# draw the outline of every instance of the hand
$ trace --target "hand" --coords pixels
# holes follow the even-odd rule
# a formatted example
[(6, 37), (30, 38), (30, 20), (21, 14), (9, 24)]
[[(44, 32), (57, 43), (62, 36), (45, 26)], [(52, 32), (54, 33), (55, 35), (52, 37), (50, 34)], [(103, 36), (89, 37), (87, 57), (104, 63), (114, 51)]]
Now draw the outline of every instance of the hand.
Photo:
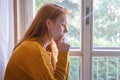
[(58, 40), (56, 44), (59, 52), (68, 52), (70, 48), (70, 45), (69, 44), (65, 42), (65, 38), (62, 38), (59, 42)]

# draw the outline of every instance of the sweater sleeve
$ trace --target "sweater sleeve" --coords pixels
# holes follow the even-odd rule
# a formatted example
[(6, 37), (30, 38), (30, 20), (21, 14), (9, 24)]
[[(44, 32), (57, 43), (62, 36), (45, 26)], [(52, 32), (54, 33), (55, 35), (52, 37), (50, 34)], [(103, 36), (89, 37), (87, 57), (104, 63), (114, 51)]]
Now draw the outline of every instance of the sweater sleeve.
[(60, 52), (58, 56), (58, 60), (55, 71), (54, 72), (55, 78), (58, 80), (68, 80), (68, 77), (69, 73), (68, 75), (69, 71), (69, 53), (61, 52)]

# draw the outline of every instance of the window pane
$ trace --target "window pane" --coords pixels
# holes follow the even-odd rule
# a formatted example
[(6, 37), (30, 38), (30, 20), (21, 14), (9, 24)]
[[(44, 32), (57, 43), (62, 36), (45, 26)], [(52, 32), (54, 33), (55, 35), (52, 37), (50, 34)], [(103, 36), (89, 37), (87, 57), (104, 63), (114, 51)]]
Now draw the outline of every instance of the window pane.
[(92, 79), (93, 80), (120, 80), (120, 57), (93, 57), (92, 60), (92, 76), (93, 74)]
[(35, 12), (37, 12), (37, 11), (40, 7), (46, 3), (49, 3), (50, 2), (59, 4), (67, 8), (68, 8), (68, 9), (70, 13), (70, 21), (68, 29), (68, 34), (66, 35), (68, 42), (69, 43), (70, 43), (72, 47), (80, 47), (81, 43), (80, 42), (80, 37), (81, 23), (81, 1), (79, 0), (35, 0)]
[(70, 68), (69, 79), (72, 80), (80, 80), (81, 78), (81, 74), (80, 74), (82, 70), (81, 69), (82, 64), (81, 66), (80, 62), (81, 58), (79, 57), (71, 57), (70, 60)]
[(93, 29), (93, 44), (95, 48), (95, 46), (99, 47), (101, 46), (108, 47), (120, 47), (120, 0), (94, 0), (93, 3), (94, 3), (93, 6), (93, 26), (94, 24)]

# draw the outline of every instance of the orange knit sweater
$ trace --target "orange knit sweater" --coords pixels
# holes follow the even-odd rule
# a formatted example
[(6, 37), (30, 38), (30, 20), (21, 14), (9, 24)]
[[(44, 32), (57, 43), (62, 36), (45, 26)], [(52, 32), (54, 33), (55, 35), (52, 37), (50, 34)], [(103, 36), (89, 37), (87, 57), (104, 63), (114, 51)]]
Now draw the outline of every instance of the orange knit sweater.
[(51, 56), (50, 52), (47, 51), (36, 41), (27, 40), (23, 42), (14, 50), (12, 55), (7, 65), (5, 75), (4, 80), (67, 80), (68, 78), (69, 61), (69, 53), (61, 52), (59, 53), (58, 57), (58, 61), (56, 65), (56, 69), (54, 71), (53, 69), (51, 61)]

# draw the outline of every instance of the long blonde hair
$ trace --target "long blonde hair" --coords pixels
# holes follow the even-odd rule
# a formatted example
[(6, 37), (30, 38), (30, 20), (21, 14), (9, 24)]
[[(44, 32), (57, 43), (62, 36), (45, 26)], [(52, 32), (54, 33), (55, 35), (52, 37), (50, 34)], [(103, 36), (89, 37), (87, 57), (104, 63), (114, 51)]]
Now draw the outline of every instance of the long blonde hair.
[[(47, 35), (48, 29), (46, 25), (46, 19), (50, 19), (54, 21), (62, 14), (68, 14), (68, 10), (67, 9), (55, 4), (51, 3), (47, 4), (46, 4), (40, 8), (32, 22), (30, 26), (21, 40), (16, 46), (14, 49), (18, 46), (25, 40), (32, 38), (36, 38), (39, 39), (45, 36), (46, 33)], [(49, 50), (53, 53), (52, 56), (52, 61), (54, 69), (55, 67), (55, 63), (56, 63), (55, 59), (54, 59), (57, 53), (55, 53), (55, 51), (53, 50), (55, 50), (53, 46), (55, 45), (53, 41), (49, 46), (49, 48), (48, 46)]]

